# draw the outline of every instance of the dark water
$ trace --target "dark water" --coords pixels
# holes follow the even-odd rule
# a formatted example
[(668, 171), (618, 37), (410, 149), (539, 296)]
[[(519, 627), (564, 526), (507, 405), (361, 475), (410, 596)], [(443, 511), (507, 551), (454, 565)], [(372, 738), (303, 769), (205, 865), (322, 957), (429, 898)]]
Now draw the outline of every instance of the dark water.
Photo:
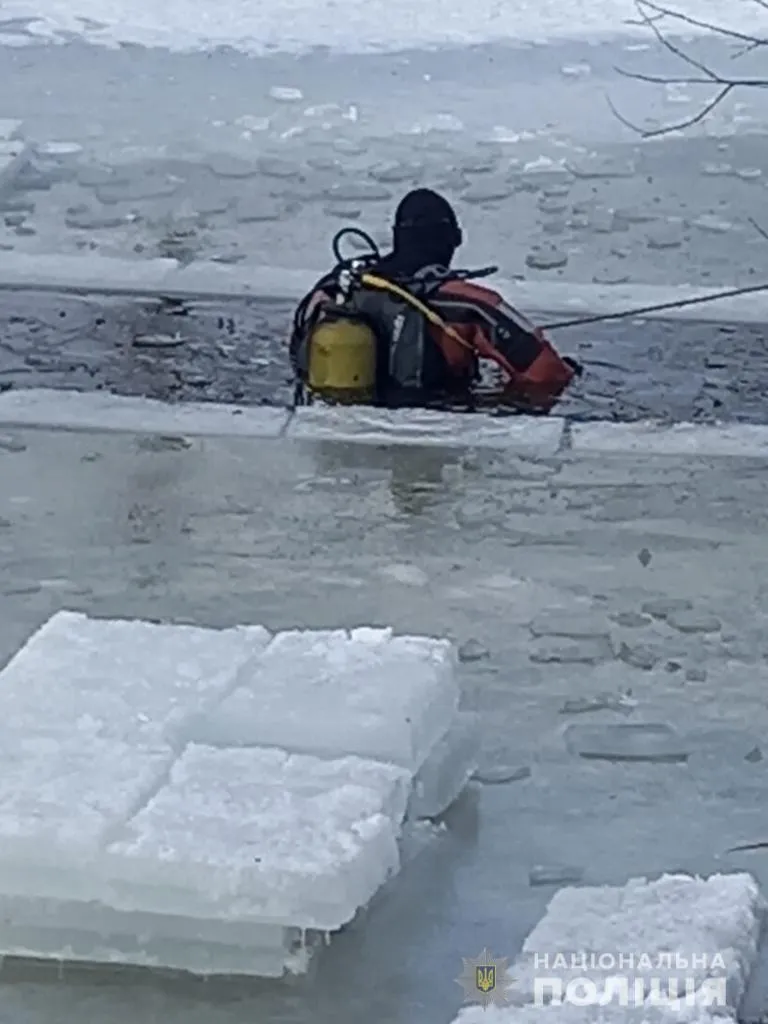
[[(13, 293), (0, 296), (0, 388), (48, 387), (111, 391), (172, 401), (220, 401), (247, 404), (287, 404), (291, 398), (290, 375), (285, 344), (292, 309), (287, 303), (235, 302), (219, 305), (180, 306), (153, 302), (127, 302)], [(767, 418), (764, 391), (768, 375), (767, 331), (763, 325), (728, 325), (694, 321), (626, 320), (562, 330), (555, 339), (562, 351), (580, 357), (587, 371), (561, 405), (560, 412), (579, 418), (763, 421)]]

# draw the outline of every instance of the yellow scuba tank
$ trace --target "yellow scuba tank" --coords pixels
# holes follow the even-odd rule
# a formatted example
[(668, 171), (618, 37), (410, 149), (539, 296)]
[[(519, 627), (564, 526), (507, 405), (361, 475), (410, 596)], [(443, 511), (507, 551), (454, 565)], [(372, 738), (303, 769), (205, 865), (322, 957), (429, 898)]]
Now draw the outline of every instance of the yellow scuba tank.
[(342, 404), (370, 404), (374, 402), (376, 390), (377, 340), (374, 331), (362, 320), (331, 310), (326, 310), (309, 332), (307, 340), (307, 388), (314, 397), (330, 402)]

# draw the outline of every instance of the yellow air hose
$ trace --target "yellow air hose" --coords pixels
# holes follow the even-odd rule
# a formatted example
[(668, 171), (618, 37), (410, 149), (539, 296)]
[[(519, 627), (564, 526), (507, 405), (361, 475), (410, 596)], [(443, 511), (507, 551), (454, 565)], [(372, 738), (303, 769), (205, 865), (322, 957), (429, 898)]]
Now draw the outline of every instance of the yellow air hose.
[(405, 289), (384, 278), (364, 272), (361, 277), (361, 283), (375, 289), (387, 291), (397, 296), (416, 309), (431, 323), (440, 329), (463, 347), (476, 354), (474, 346), (468, 342), (453, 328), (428, 306)]

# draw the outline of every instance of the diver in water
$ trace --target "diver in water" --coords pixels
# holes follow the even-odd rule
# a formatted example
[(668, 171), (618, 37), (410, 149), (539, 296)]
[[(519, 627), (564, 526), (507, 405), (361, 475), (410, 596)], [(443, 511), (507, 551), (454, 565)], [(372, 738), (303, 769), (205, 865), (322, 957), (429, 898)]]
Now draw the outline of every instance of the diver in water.
[(381, 259), (376, 266), (377, 272), (386, 276), (411, 277), (430, 267), (449, 269), (456, 252), (463, 242), (463, 236), (455, 212), (446, 199), (430, 189), (422, 188), (408, 193), (397, 207), (392, 232), (392, 251)]
[[(374, 404), (387, 406), (439, 404), (441, 400), (470, 395), (481, 379), (480, 360), (486, 360), (496, 365), (502, 379), (500, 402), (531, 412), (548, 412), (581, 369), (574, 361), (560, 356), (542, 332), (505, 302), (497, 292), (468, 280), (465, 272), (451, 272), (451, 264), (464, 239), (456, 214), (447, 200), (430, 189), (417, 189), (407, 194), (397, 207), (393, 227), (393, 245), (390, 254), (367, 258), (362, 284), (344, 304), (344, 317), (356, 316), (370, 327), (376, 339), (376, 390)], [(298, 308), (290, 344), (291, 359), (298, 378), (306, 371), (307, 335), (323, 316), (324, 309), (339, 308), (334, 293), (337, 276), (332, 273), (320, 281)]]

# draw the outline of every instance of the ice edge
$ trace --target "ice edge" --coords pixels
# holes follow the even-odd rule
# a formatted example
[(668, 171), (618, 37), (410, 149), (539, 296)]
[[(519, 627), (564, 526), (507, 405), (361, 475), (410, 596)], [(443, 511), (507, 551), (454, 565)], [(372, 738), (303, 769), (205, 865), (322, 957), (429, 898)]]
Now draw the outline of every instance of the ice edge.
[[(266, 301), (293, 301), (305, 294), (325, 271), (242, 265), (235, 267), (205, 260), (184, 266), (172, 259), (132, 260), (90, 255), (0, 253), (0, 257), (0, 289), (76, 293), (141, 295), (185, 299), (257, 298)], [(568, 282), (518, 281), (495, 278), (491, 282), (513, 302), (526, 309), (558, 314), (609, 315), (647, 306), (717, 295), (723, 288), (698, 288), (694, 286), (616, 285), (581, 284)], [(719, 300), (715, 303), (642, 314), (647, 318), (706, 320), (712, 322), (762, 323), (768, 319), (768, 296), (754, 293)]]
[(191, 437), (215, 437), (285, 439), (295, 442), (333, 441), (347, 444), (407, 447), (481, 448), (548, 456), (566, 449), (573, 454), (650, 455), (768, 459), (768, 425), (679, 423), (670, 425), (653, 421), (626, 423), (600, 422), (580, 423), (558, 417), (542, 418), (519, 417), (500, 419), (479, 414), (470, 419), (449, 413), (436, 413), (425, 419), (420, 413), (405, 413), (394, 419), (389, 411), (369, 408), (343, 410), (315, 407), (293, 411), (274, 407), (249, 407), (211, 403), (168, 404), (152, 399), (116, 395), (112, 393), (46, 389), (16, 389), (0, 394), (0, 428), (53, 429), (86, 432), (183, 435)]

